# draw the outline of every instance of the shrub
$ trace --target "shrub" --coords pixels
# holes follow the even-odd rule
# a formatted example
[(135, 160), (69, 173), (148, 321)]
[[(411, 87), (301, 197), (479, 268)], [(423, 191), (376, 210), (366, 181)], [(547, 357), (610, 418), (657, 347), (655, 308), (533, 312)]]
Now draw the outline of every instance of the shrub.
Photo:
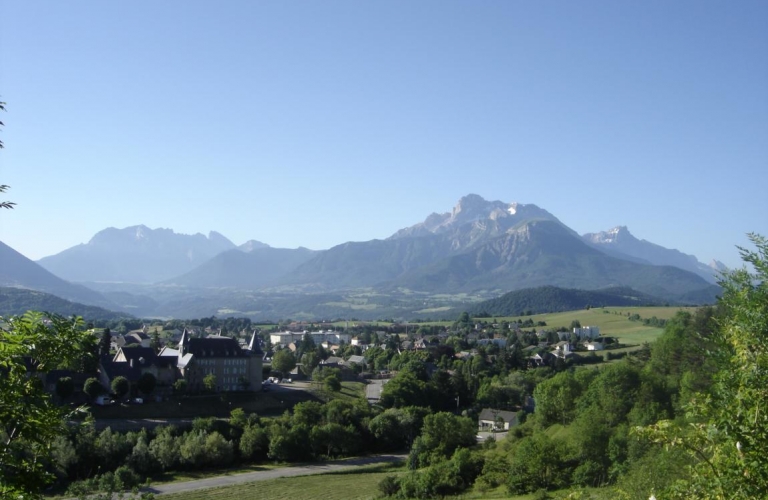
[(397, 477), (392, 475), (385, 476), (379, 483), (378, 486), (379, 491), (385, 496), (391, 497), (397, 494), (400, 489), (400, 485)]

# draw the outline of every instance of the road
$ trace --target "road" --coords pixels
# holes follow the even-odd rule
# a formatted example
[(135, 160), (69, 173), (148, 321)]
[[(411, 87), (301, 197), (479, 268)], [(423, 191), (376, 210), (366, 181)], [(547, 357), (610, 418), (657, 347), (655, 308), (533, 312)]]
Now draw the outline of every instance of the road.
[(298, 466), (286, 467), (238, 474), (227, 476), (220, 476), (197, 480), (154, 485), (141, 490), (157, 495), (187, 492), (191, 491), (253, 482), (270, 479), (326, 473), (353, 469), (365, 465), (397, 462), (405, 459), (407, 455), (375, 455), (375, 456), (356, 458), (342, 461), (328, 462)]

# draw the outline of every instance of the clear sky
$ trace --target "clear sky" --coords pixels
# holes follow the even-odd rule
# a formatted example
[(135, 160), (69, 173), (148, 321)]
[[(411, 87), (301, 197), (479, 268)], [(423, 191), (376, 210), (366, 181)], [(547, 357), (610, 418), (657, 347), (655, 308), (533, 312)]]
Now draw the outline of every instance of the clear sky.
[(0, 239), (34, 260), (87, 241), (100, 229), (141, 224), (188, 233), (219, 231), (237, 244), (253, 238), (277, 247), (327, 248), (344, 242), (383, 238), (436, 212), (448, 212), (461, 196), (474, 192), (488, 199), (538, 204), (582, 234), (626, 224), (635, 236), (709, 260), (740, 263), (734, 245), (747, 245), (746, 232), (768, 233), (768, 3), (764, 1), (462, 1), (302, 2), (280, 1), (0, 1), (0, 100), (7, 102), (0, 156), (0, 183), (12, 186), (3, 198), (17, 202), (16, 210), (0, 212)]

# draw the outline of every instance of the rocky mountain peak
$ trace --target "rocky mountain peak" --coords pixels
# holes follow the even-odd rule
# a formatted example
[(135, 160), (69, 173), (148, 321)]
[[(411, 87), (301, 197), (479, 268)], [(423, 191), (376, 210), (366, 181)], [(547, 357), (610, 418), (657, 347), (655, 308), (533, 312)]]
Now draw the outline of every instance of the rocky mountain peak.
[(620, 242), (624, 242), (633, 240), (637, 240), (630, 232), (626, 226), (616, 226), (608, 230), (596, 233), (588, 233), (583, 236), (584, 239), (591, 243), (604, 245), (607, 244), (616, 244)]
[[(489, 201), (476, 194), (470, 194), (461, 198), (451, 211), (441, 214), (433, 213), (422, 222), (410, 227), (399, 230), (391, 238), (417, 237), (456, 231), (460, 228), (471, 231), (488, 231), (486, 221), (491, 222), (494, 230), (487, 233), (486, 236), (497, 235), (511, 228), (517, 223), (528, 220), (551, 220), (559, 222), (555, 217), (548, 212), (532, 204), (508, 203), (500, 201)], [(468, 229), (472, 226), (478, 226), (473, 229)]]
[(250, 240), (237, 247), (242, 251), (247, 253), (259, 249), (266, 248), (270, 248), (270, 245), (264, 243), (256, 240)]

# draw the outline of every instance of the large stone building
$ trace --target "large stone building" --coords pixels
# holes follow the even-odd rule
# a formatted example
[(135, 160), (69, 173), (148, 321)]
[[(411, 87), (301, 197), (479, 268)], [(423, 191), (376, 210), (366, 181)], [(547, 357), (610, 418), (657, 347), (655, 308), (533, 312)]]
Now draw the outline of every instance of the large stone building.
[(263, 352), (257, 335), (255, 331), (246, 349), (242, 348), (236, 339), (217, 335), (201, 338), (193, 338), (185, 331), (182, 335), (176, 350), (165, 346), (157, 355), (151, 348), (143, 347), (120, 348), (114, 357), (102, 358), (100, 369), (101, 381), (107, 388), (115, 376), (124, 376), (134, 384), (143, 373), (150, 373), (155, 376), (158, 385), (156, 392), (159, 396), (166, 392), (170, 392), (170, 388), (176, 380), (183, 379), (187, 382), (187, 390), (194, 392), (204, 389), (204, 378), (211, 373), (215, 378), (217, 391), (260, 390), (262, 381)]
[(176, 350), (165, 348), (160, 352), (160, 357), (176, 357), (180, 376), (187, 381), (188, 388), (194, 391), (203, 389), (203, 379), (210, 374), (215, 376), (218, 391), (257, 390), (261, 387), (262, 379), (263, 354), (257, 334), (254, 332), (247, 349), (242, 349), (236, 339), (217, 335), (200, 338), (192, 338), (184, 332)]

